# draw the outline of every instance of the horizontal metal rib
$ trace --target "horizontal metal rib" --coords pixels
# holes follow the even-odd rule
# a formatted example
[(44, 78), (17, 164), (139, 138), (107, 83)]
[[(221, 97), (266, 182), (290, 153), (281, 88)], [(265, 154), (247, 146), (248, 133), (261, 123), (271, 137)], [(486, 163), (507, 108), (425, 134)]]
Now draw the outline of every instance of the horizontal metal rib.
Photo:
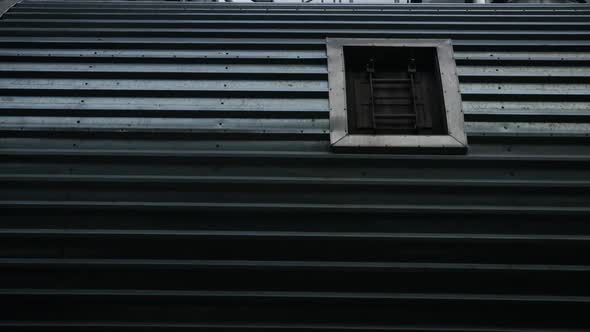
[(182, 133), (188, 135), (192, 133), (215, 132), (221, 132), (228, 134), (233, 132), (270, 134), (274, 133), (309, 134), (328, 134), (328, 122), (324, 119), (319, 120), (311, 119), (237, 119), (225, 118), (189, 119), (155, 118), (144, 119), (138, 118), (78, 118), (32, 117), (28, 119), (20, 117), (3, 117), (0, 121), (0, 131), (14, 130), (21, 131), (94, 131), (154, 132)]
[(26, 62), (26, 59), (33, 58), (50, 62), (54, 61), (59, 63), (59, 58), (67, 58), (73, 61), (81, 61), (80, 56), (84, 60), (91, 58), (124, 60), (126, 62), (135, 59), (143, 59), (148, 62), (151, 58), (160, 63), (188, 60), (194, 63), (195, 59), (202, 61), (212, 62), (216, 60), (223, 60), (234, 63), (250, 60), (264, 61), (272, 63), (279, 60), (299, 60), (294, 63), (305, 63), (319, 61), (326, 62), (326, 55), (325, 51), (319, 50), (255, 50), (247, 49), (233, 50), (229, 49), (207, 50), (184, 50), (123, 49), (118, 50), (100, 49), (29, 49), (17, 48), (13, 49), (5, 48), (0, 48), (0, 57), (5, 58), (10, 57), (12, 61)]
[[(208, 77), (219, 80), (206, 80), (208, 84), (212, 85), (225, 77), (229, 81), (223, 82), (223, 87), (230, 89), (232, 85), (243, 83), (253, 87), (260, 86), (260, 82), (252, 80), (255, 78), (267, 78), (284, 79), (281, 81), (275, 81), (270, 85), (278, 87), (284, 84), (291, 86), (298, 86), (306, 82), (302, 80), (314, 79), (327, 80), (327, 71), (325, 67), (320, 65), (291, 64), (287, 65), (257, 64), (236, 64), (232, 63), (220, 64), (179, 64), (175, 65), (155, 64), (131, 64), (127, 63), (115, 64), (87, 63), (47, 63), (42, 65), (35, 63), (14, 63), (0, 62), (0, 72), (5, 77), (54, 77), (67, 76), (79, 78), (113, 77), (128, 78), (136, 77), (141, 78), (150, 78), (156, 82), (165, 78)], [(166, 82), (173, 89), (177, 87), (171, 82)], [(294, 78), (299, 78), (303, 81), (287, 81)], [(232, 78), (241, 79), (238, 81), (231, 81)], [(35, 86), (34, 81), (27, 85)], [(244, 82), (245, 78), (251, 79)], [(322, 85), (327, 87), (327, 82)], [(199, 83), (192, 81), (195, 85)]]
[(584, 207), (508, 206), (496, 205), (492, 206), (474, 205), (463, 206), (431, 205), (420, 204), (416, 205), (385, 205), (369, 204), (365, 205), (351, 204), (318, 204), (268, 203), (218, 203), (210, 202), (206, 203), (194, 202), (190, 203), (182, 202), (126, 202), (122, 201), (112, 202), (86, 201), (38, 201), (22, 200), (18, 201), (2, 200), (0, 206), (4, 209), (32, 209), (37, 208), (66, 209), (86, 209), (123, 210), (127, 209), (138, 210), (174, 210), (197, 211), (258, 211), (262, 210), (269, 211), (289, 210), (293, 212), (301, 211), (336, 212), (358, 212), (387, 213), (435, 213), (446, 214), (458, 213), (467, 214), (490, 213), (498, 214), (547, 215), (586, 215), (590, 214), (590, 208)]
[[(150, 38), (112, 37), (91, 38), (75, 37), (52, 37), (38, 36), (33, 39), (21, 37), (0, 36), (0, 41), (4, 46), (29, 48), (54, 47), (74, 48), (82, 46), (96, 46), (112, 48), (114, 47), (126, 49), (133, 48), (142, 48), (155, 49), (164, 47), (168, 49), (208, 49), (212, 47), (223, 47), (223, 49), (306, 49), (325, 50), (325, 41), (321, 39), (273, 38), (241, 38), (237, 39), (225, 38), (201, 38), (197, 41), (192, 38)], [(463, 51), (484, 49), (489, 50), (523, 50), (532, 51), (540, 49), (547, 51), (553, 50), (566, 51), (590, 50), (590, 41), (582, 40), (553, 40), (549, 39), (539, 40), (528, 38), (524, 40), (509, 40), (502, 38), (498, 40), (453, 40), (454, 49)]]
[(499, 51), (501, 52), (455, 52), (454, 56), (456, 60), (487, 61), (496, 60), (500, 62), (503, 61), (526, 61), (529, 63), (535, 63), (539, 61), (558, 61), (562, 63), (568, 63), (568, 61), (586, 61), (590, 60), (590, 53), (584, 52), (520, 52), (516, 51), (506, 52)]
[[(321, 83), (311, 82), (306, 86), (301, 82), (293, 83), (301, 86), (297, 87), (289, 86), (289, 82), (282, 81), (283, 84), (273, 85), (273, 82), (264, 83), (252, 81), (250, 86), (247, 82), (235, 81), (231, 83), (233, 87), (224, 87), (225, 82), (206, 82), (184, 81), (140, 81), (120, 80), (119, 85), (109, 80), (89, 80), (85, 82), (77, 81), (73, 82), (64, 80), (53, 80), (55, 84), (44, 84), (39, 82), (17, 86), (5, 78), (0, 84), (0, 96), (54, 96), (69, 97), (73, 96), (88, 97), (121, 97), (186, 98), (196, 97), (237, 98), (241, 97), (248, 98), (264, 97), (269, 98), (282, 98), (286, 97), (303, 98), (314, 98), (325, 97), (329, 91)], [(79, 102), (84, 103), (83, 98)]]
[(282, 270), (322, 271), (329, 270), (338, 270), (352, 272), (356, 270), (369, 271), (387, 271), (391, 272), (418, 271), (424, 272), (445, 271), (457, 271), (461, 272), (474, 271), (495, 271), (552, 272), (590, 272), (590, 266), (566, 265), (510, 264), (445, 263), (418, 263), (396, 262), (337, 262), (323, 261), (319, 262), (305, 261), (224, 261), (188, 260), (129, 259), (73, 259), (69, 258), (13, 259), (0, 258), (0, 269), (13, 268), (37, 268), (42, 267), (56, 269), (63, 269), (76, 268), (93, 269), (110, 268), (128, 270), (136, 269), (143, 270), (148, 269), (161, 270), (203, 270), (232, 269), (267, 270), (271, 269)]
[[(553, 294), (550, 296), (584, 296), (588, 294), (585, 288), (576, 293), (574, 286), (583, 287), (585, 278), (589, 275), (588, 269), (583, 267), (572, 267), (540, 266), (541, 269), (530, 268), (526, 265), (507, 264), (501, 267), (495, 264), (473, 264), (473, 269), (467, 264), (391, 264), (377, 263), (360, 264), (340, 262), (326, 262), (322, 267), (322, 262), (288, 262), (246, 261), (236, 262), (183, 260), (179, 261), (163, 260), (103, 260), (99, 259), (81, 260), (60, 259), (28, 260), (17, 262), (0, 262), (4, 287), (21, 288), (22, 284), (17, 278), (25, 273), (35, 274), (40, 288), (49, 286), (49, 278), (60, 278), (67, 282), (67, 289), (92, 289), (98, 291), (119, 288), (133, 287), (138, 290), (146, 291), (160, 283), (162, 290), (174, 290), (174, 280), (189, 290), (198, 290), (206, 287), (213, 290), (230, 286), (237, 290), (263, 293), (277, 289), (291, 289), (295, 292), (308, 292), (322, 288), (331, 293), (349, 290), (366, 293), (380, 288), (386, 293), (411, 291), (421, 288), (435, 293), (442, 290), (471, 294), (482, 292), (486, 294), (521, 291), (526, 295)], [(340, 272), (373, 279), (373, 285), (356, 285), (352, 282), (341, 280), (330, 285), (328, 279), (337, 278)], [(487, 288), (472, 282), (454, 280), (462, 273), (466, 273), (489, 284)], [(301, 280), (299, 285), (292, 285), (284, 278), (290, 276), (299, 278), (307, 273), (315, 274), (316, 280)], [(225, 276), (224, 272), (240, 273), (244, 278), (258, 278), (258, 280), (238, 280), (232, 281)], [(548, 291), (543, 289), (553, 282), (568, 282), (568, 278), (570, 285)], [(152, 279), (131, 282), (127, 279), (136, 278), (149, 271)], [(526, 286), (520, 279), (526, 275), (538, 279)], [(517, 285), (504, 285), (499, 278), (513, 278)], [(386, 285), (392, 277), (397, 278), (400, 284)], [(112, 274), (116, 274), (125, 279), (117, 281)], [(189, 281), (196, 276), (198, 280)], [(515, 265), (507, 269), (506, 265)], [(420, 272), (429, 276), (420, 276)], [(217, 273), (219, 280), (214, 280)]]
[(435, 29), (393, 29), (389, 30), (369, 29), (323, 29), (319, 30), (309, 29), (274, 28), (270, 29), (241, 28), (213, 29), (203, 28), (197, 29), (179, 28), (173, 29), (159, 28), (80, 28), (20, 28), (0, 27), (0, 36), (47, 37), (55, 36), (78, 37), (119, 37), (123, 36), (132, 37), (208, 37), (213, 36), (229, 38), (243, 37), (262, 38), (266, 37), (275, 38), (323, 38), (328, 37), (357, 38), (449, 38), (461, 40), (472, 39), (480, 39), (485, 40), (502, 39), (506, 40), (525, 39), (539, 40), (546, 39), (569, 40), (579, 40), (590, 39), (590, 32), (574, 30), (561, 31), (511, 30), (488, 30), (484, 29), (471, 31), (457, 30), (450, 30), (442, 31)]
[(590, 67), (580, 67), (576, 68), (568, 67), (541, 67), (519, 66), (499, 66), (495, 67), (487, 66), (458, 66), (458, 73), (460, 77), (500, 77), (513, 78), (521, 76), (526, 77), (555, 77), (565, 81), (569, 78), (574, 79), (580, 77), (590, 77)]
[[(315, 20), (330, 21), (340, 21), (346, 19), (352, 21), (391, 21), (397, 19), (407, 21), (471, 22), (550, 22), (557, 19), (567, 22), (586, 22), (590, 15), (574, 15), (566, 13), (554, 12), (545, 15), (533, 14), (498, 14), (494, 12), (485, 14), (456, 13), (458, 14), (423, 13), (424, 11), (414, 13), (403, 10), (388, 12), (381, 11), (368, 14), (358, 11), (352, 13), (344, 11), (335, 12), (323, 11), (297, 11), (290, 13), (273, 11), (271, 17), (289, 20), (311, 21)], [(259, 20), (267, 20), (269, 17), (268, 13), (261, 13), (242, 11), (238, 12), (232, 11), (227, 12), (210, 10), (202, 11), (183, 11), (174, 12), (154, 10), (150, 12), (132, 10), (124, 11), (116, 9), (111, 10), (105, 9), (81, 12), (77, 11), (61, 11), (49, 8), (45, 11), (37, 10), (30, 10), (24, 11), (14, 10), (6, 14), (4, 21), (20, 20), (49, 19), (103, 19), (107, 20), (120, 19), (125, 19), (131, 22), (135, 20), (149, 20), (153, 21), (170, 20), (198, 20), (203, 21), (224, 19)]]
[[(233, 239), (240, 238), (249, 238), (253, 240), (271, 238), (279, 240), (284, 239), (296, 239), (304, 241), (311, 239), (326, 240), (330, 239), (345, 240), (410, 240), (440, 242), (452, 242), (457, 241), (477, 243), (487, 242), (510, 243), (521, 242), (560, 243), (570, 242), (583, 243), (590, 242), (590, 235), (570, 234), (563, 235), (557, 234), (533, 234), (453, 233), (422, 233), (354, 232), (335, 231), (331, 232), (303, 231), (252, 231), (242, 230), (238, 231), (232, 230), (199, 230), (183, 229), (179, 230), (157, 229), (88, 229), (36, 228), (32, 229), (2, 228), (0, 232), (0, 236), (4, 238), (16, 237), (21, 238), (63, 237), (76, 238), (146, 238), (163, 237), (192, 239), (205, 238)], [(565, 269), (587, 269), (581, 266), (564, 266)], [(51, 262), (69, 262), (67, 259), (47, 260)], [(499, 264), (498, 266), (509, 268), (519, 268), (516, 266)], [(543, 265), (530, 265), (534, 269), (543, 269)], [(403, 262), (400, 266), (413, 266), (414, 263)], [(12, 258), (6, 258), (1, 262), (12, 262)], [(363, 262), (356, 262), (359, 266), (363, 266)], [(417, 266), (422, 266), (419, 262)]]
[(309, 20), (305, 21), (291, 20), (273, 20), (269, 19), (253, 21), (247, 20), (156, 20), (127, 20), (105, 19), (100, 20), (90, 19), (5, 19), (0, 22), (0, 27), (39, 28), (68, 28), (72, 27), (87, 28), (139, 28), (160, 29), (173, 28), (180, 29), (213, 28), (217, 27), (225, 29), (238, 27), (247, 29), (252, 28), (287, 28), (294, 29), (303, 27), (307, 29), (348, 29), (352, 28), (365, 29), (446, 29), (453, 30), (458, 29), (481, 30), (510, 30), (515, 29), (540, 31), (539, 33), (544, 31), (577, 30), (590, 30), (590, 24), (583, 22), (572, 22), (568, 21), (556, 22), (513, 22), (508, 23), (502, 22), (437, 22), (432, 20), (426, 21), (411, 21), (397, 20), (392, 22), (374, 21), (359, 22), (355, 21), (337, 21)]
[(166, 300), (179, 300), (184, 299), (210, 301), (218, 299), (255, 301), (260, 300), (295, 302), (304, 301), (308, 303), (332, 301), (337, 303), (352, 300), (362, 303), (386, 303), (408, 301), (429, 301), (434, 302), (438, 301), (449, 302), (459, 301), (472, 302), (499, 302), (550, 303), (590, 303), (590, 297), (578, 296), (535, 296), (513, 295), (463, 294), (423, 294), (417, 293), (413, 294), (353, 293), (294, 292), (254, 292), (232, 291), (165, 291), (151, 290), (147, 291), (133, 290), (66, 290), (44, 289), (0, 289), (0, 295), (4, 297), (57, 297), (68, 298), (85, 297), (108, 298), (115, 297), (132, 300), (153, 300), (157, 299)]
[(381, 4), (335, 4), (330, 3), (326, 4), (317, 3), (309, 4), (305, 7), (295, 4), (283, 3), (278, 5), (274, 8), (268, 8), (264, 3), (256, 4), (249, 4), (239, 3), (230, 5), (221, 3), (212, 8), (209, 4), (197, 3), (183, 3), (179, 4), (169, 3), (164, 3), (157, 1), (134, 1), (133, 3), (116, 1), (106, 2), (85, 2), (22, 2), (18, 8), (70, 8), (83, 9), (101, 6), (112, 8), (151, 8), (160, 6), (165, 7), (181, 9), (222, 10), (264, 10), (268, 11), (281, 10), (299, 10), (304, 11), (318, 9), (355, 10), (366, 10), (385, 11), (402, 9), (407, 11), (411, 10), (413, 11), (430, 10), (443, 12), (448, 11), (493, 12), (501, 11), (516, 12), (555, 11), (576, 12), (589, 10), (583, 4), (546, 4), (540, 7), (532, 8), (530, 6), (515, 4), (493, 4), (492, 6), (480, 7), (470, 7), (464, 4), (447, 4), (437, 5), (431, 4), (407, 5), (397, 5), (385, 7)]
[(251, 150), (225, 152), (185, 150), (173, 151), (166, 149), (110, 149), (105, 147), (89, 149), (64, 149), (6, 148), (0, 149), (0, 156), (6, 160), (13, 158), (28, 158), (32, 160), (52, 159), (57, 160), (80, 156), (99, 159), (106, 158), (120, 158), (124, 160), (140, 159), (163, 160), (191, 160), (217, 158), (224, 160), (240, 160), (245, 164), (253, 163), (258, 165), (262, 159), (267, 163), (283, 163), (302, 158), (311, 166), (316, 166), (321, 164), (334, 165), (349, 162), (356, 165), (374, 165), (375, 160), (388, 167), (404, 161), (405, 165), (416, 165), (421, 164), (426, 160), (436, 163), (447, 163), (456, 167), (456, 161), (460, 160), (462, 165), (473, 167), (488, 165), (491, 161), (495, 161), (494, 167), (498, 167), (505, 163), (509, 163), (514, 166), (522, 162), (526, 166), (547, 164), (554, 166), (558, 165), (562, 169), (568, 165), (585, 165), (590, 161), (590, 157), (583, 155), (578, 156), (565, 154), (549, 155), (542, 153), (519, 154), (511, 155), (507, 154), (503, 151), (499, 153), (479, 154), (475, 153), (467, 156), (460, 157), (444, 155), (419, 156), (413, 155), (380, 154), (376, 155), (336, 154), (327, 151), (287, 152), (276, 151), (272, 152)]
[(590, 181), (520, 181), (516, 180), (510, 181), (495, 180), (491, 181), (475, 180), (437, 180), (431, 179), (425, 180), (413, 179), (409, 180), (376, 178), (372, 179), (322, 178), (310, 177), (306, 178), (286, 177), (233, 177), (229, 176), (217, 177), (205, 177), (195, 176), (191, 177), (173, 176), (103, 176), (81, 175), (65, 175), (5, 174), (1, 174), (0, 183), (25, 183), (29, 182), (38, 183), (84, 183), (97, 182), (103, 184), (109, 183), (116, 184), (175, 184), (181, 186), (186, 185), (190, 186), (198, 184), (215, 184), (220, 185), (226, 183), (238, 185), (258, 184), (273, 185), (307, 185), (338, 186), (357, 185), (366, 188), (373, 186), (396, 187), (466, 187), (464, 188), (475, 187), (527, 188), (586, 188), (590, 188)]
[(11, 321), (9, 322), (0, 322), (0, 327), (5, 327), (13, 329), (33, 329), (37, 331), (78, 331), (82, 329), (89, 331), (102, 331), (106, 330), (137, 331), (156, 329), (165, 329), (169, 331), (199, 331), (203, 330), (242, 331), (260, 330), (285, 331), (301, 331), (299, 330), (330, 332), (337, 331), (375, 331), (446, 332), (582, 332), (577, 329), (544, 329), (510, 328), (492, 327), (488, 328), (472, 327), (450, 327), (442, 325), (437, 327), (414, 325), (410, 326), (366, 325), (358, 325), (354, 326), (348, 325), (324, 324), (258, 324), (238, 323), (232, 324), (174, 323), (120, 323), (88, 322), (83, 323), (79, 322), (57, 321), (36, 322), (22, 321)]

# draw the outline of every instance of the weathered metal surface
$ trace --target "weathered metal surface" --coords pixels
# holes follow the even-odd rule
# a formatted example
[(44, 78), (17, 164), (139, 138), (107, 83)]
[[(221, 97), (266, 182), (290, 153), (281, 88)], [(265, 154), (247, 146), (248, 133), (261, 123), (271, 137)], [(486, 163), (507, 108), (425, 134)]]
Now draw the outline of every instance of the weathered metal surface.
[[(0, 19), (0, 306), (0, 328), (12, 331), (294, 330), (333, 331), (588, 331), (590, 261), (585, 253), (590, 249), (590, 55), (589, 5), (330, 5), (204, 4), (162, 1), (23, 1)], [(452, 38), (470, 149), (467, 155), (334, 154), (330, 149), (327, 57), (325, 36), (353, 38)]]

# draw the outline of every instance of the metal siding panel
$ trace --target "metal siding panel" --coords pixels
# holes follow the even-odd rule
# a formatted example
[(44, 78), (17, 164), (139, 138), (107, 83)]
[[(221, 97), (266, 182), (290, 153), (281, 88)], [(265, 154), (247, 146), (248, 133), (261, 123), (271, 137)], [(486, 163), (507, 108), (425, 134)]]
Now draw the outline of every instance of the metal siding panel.
[[(331, 331), (453, 331), (520, 332), (588, 329), (590, 260), (583, 254), (590, 249), (589, 198), (590, 158), (589, 5), (391, 5), (209, 4), (150, 1), (54, 1), (24, 0), (0, 19), (0, 260), (0, 328), (26, 331), (211, 331), (294, 330)], [(326, 36), (363, 37), (422, 37), (453, 38), (470, 148), (468, 155), (332, 154), (329, 142)]]

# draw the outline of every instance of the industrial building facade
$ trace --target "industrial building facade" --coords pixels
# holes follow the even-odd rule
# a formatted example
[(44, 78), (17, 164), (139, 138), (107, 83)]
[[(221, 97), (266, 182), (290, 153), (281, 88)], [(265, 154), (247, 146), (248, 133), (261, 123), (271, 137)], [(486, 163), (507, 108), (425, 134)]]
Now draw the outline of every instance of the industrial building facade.
[[(24, 0), (11, 7), (0, 19), (0, 329), (8, 331), (344, 331), (587, 331), (590, 327), (590, 71), (590, 6), (581, 4), (381, 5), (192, 3), (161, 1), (92, 1)], [(456, 67), (466, 149), (450, 151), (334, 149), (331, 138), (328, 39), (449, 41)], [(379, 75), (380, 63), (367, 65), (365, 75)], [(414, 61), (402, 58), (412, 81)], [(410, 101), (430, 97), (412, 92)]]

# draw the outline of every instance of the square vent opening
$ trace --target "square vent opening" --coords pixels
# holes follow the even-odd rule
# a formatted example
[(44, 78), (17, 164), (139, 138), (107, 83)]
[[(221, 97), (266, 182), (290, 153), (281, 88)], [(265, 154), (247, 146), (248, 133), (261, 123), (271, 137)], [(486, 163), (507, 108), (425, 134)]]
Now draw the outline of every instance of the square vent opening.
[(326, 43), (328, 62), (330, 119), (330, 142), (334, 151), (350, 152), (393, 153), (466, 153), (468, 146), (465, 131), (459, 82), (451, 40), (441, 39), (371, 39), (328, 38)]
[(444, 135), (448, 134), (440, 72), (436, 47), (385, 47), (363, 46), (344, 46), (344, 52), (348, 129), (349, 134), (382, 135)]

